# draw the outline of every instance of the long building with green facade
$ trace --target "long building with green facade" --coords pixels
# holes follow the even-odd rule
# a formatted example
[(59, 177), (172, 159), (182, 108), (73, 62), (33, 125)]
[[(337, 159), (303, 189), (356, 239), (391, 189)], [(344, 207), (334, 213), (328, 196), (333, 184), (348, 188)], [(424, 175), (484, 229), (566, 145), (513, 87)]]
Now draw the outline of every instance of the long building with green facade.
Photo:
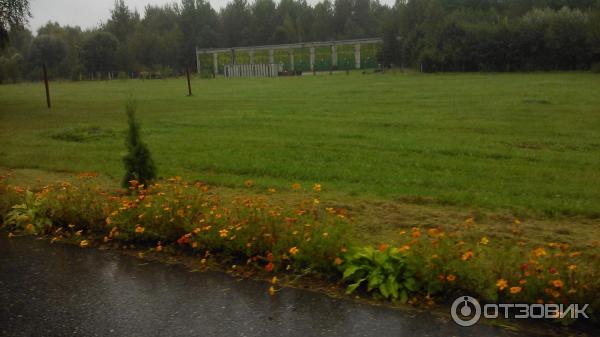
[(300, 71), (298, 72), (361, 69), (370, 69), (378, 67), (377, 56), (380, 51), (383, 42), (381, 38), (370, 38), (366, 39), (345, 40), (324, 42), (314, 42), (290, 44), (226, 48), (196, 49), (197, 69), (198, 73), (203, 75), (224, 74), (226, 66), (232, 65), (277, 64), (282, 71)]

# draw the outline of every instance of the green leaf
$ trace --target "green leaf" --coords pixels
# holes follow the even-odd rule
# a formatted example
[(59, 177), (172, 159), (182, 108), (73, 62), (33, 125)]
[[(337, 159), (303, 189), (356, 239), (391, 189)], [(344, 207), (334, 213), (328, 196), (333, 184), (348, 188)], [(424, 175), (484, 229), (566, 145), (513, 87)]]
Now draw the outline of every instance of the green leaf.
[(346, 294), (350, 294), (354, 292), (362, 283), (365, 279), (364, 277), (363, 279), (361, 279), (355, 283), (349, 285), (346, 290)]
[(408, 295), (406, 291), (405, 290), (401, 290), (403, 291), (400, 291), (399, 298), (400, 302), (404, 304), (405, 303), (408, 301)]

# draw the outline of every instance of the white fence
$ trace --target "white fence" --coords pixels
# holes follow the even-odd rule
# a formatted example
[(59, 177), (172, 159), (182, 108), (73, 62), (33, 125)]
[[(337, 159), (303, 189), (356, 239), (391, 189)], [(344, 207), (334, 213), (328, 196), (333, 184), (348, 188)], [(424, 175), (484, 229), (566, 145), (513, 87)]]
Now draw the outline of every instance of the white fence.
[(224, 73), (225, 77), (278, 77), (278, 72), (283, 70), (280, 64), (231, 64), (224, 66)]

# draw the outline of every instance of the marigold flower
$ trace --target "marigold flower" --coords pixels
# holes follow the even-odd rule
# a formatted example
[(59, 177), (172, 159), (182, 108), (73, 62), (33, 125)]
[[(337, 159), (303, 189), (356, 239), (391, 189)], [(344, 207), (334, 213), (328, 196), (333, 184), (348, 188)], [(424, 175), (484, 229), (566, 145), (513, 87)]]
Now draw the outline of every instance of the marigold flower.
[(547, 254), (544, 248), (540, 247), (537, 247), (533, 252), (533, 254), (537, 257), (541, 257), (547, 255)]
[(463, 254), (461, 258), (462, 258), (463, 261), (466, 261), (472, 258), (474, 254), (473, 253), (471, 250), (469, 250)]
[(158, 252), (160, 252), (164, 249), (163, 248), (160, 241), (159, 241), (155, 249), (157, 253)]
[(272, 280), (271, 278), (271, 283), (274, 285), (278, 283), (279, 280), (278, 279), (276, 276), (273, 276)]
[(143, 234), (145, 230), (145, 228), (139, 225), (136, 225), (135, 229), (135, 233), (139, 234)]
[(292, 247), (289, 249), (289, 253), (293, 256), (295, 256), (299, 251), (300, 250), (296, 247)]
[(335, 264), (339, 266), (340, 265), (344, 262), (343, 261), (341, 258), (337, 257), (336, 257), (334, 261)]
[(226, 229), (221, 229), (219, 232), (219, 236), (222, 238), (224, 238), (228, 236), (228, 232), (230, 232)]
[(382, 252), (386, 251), (389, 247), (389, 245), (385, 243), (383, 243), (379, 245), (378, 250)]
[(298, 183), (294, 183), (293, 185), (292, 183), (292, 189), (295, 190), (299, 190), (301, 187), (302, 186)]
[(448, 274), (450, 275), (447, 275), (446, 279), (448, 280), (446, 281), (453, 282), (456, 280), (456, 276), (452, 274)]
[(572, 264), (568, 266), (568, 269), (571, 270), (571, 271), (576, 269), (578, 267), (574, 264)]
[(559, 279), (555, 279), (557, 280), (552, 280), (551, 283), (554, 287), (558, 288), (562, 288), (564, 285), (563, 281)]
[(515, 286), (510, 288), (510, 293), (512, 294), (516, 294), (521, 292), (522, 288), (518, 286)]
[(313, 189), (314, 191), (319, 192), (321, 191), (321, 184), (314, 184)]
[(275, 295), (276, 291), (274, 287), (275, 286), (273, 286), (269, 287), (269, 291), (268, 289), (270, 295), (273, 296)]
[(89, 244), (88, 240), (81, 240), (79, 246), (80, 244), (80, 247), (84, 248), (88, 246)]
[(497, 280), (496, 285), (498, 288), (498, 289), (502, 291), (503, 290), (508, 287), (508, 283), (507, 280), (501, 278)]
[(400, 252), (404, 252), (410, 250), (410, 246), (408, 245), (404, 245), (397, 250)]

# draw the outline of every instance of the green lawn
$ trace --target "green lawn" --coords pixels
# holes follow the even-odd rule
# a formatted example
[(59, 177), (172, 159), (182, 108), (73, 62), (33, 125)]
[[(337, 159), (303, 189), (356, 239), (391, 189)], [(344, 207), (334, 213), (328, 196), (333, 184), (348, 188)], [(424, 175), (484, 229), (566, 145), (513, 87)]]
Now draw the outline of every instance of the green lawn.
[(124, 101), (131, 94), (139, 101), (138, 115), (143, 125), (143, 134), (152, 151), (161, 177), (178, 175), (230, 187), (242, 186), (246, 179), (253, 179), (259, 188), (288, 186), (293, 182), (308, 184), (320, 182), (324, 187), (355, 198), (397, 200), (546, 214), (600, 216), (600, 76), (586, 73), (486, 74), (452, 74), (436, 75), (408, 74), (364, 75), (356, 73), (297, 78), (193, 80), (194, 97), (186, 97), (185, 79), (67, 83), (51, 83), (54, 107), (46, 110), (43, 86), (39, 84), (0, 85), (0, 167), (74, 172), (97, 171), (119, 179), (122, 172), (125, 127)]

